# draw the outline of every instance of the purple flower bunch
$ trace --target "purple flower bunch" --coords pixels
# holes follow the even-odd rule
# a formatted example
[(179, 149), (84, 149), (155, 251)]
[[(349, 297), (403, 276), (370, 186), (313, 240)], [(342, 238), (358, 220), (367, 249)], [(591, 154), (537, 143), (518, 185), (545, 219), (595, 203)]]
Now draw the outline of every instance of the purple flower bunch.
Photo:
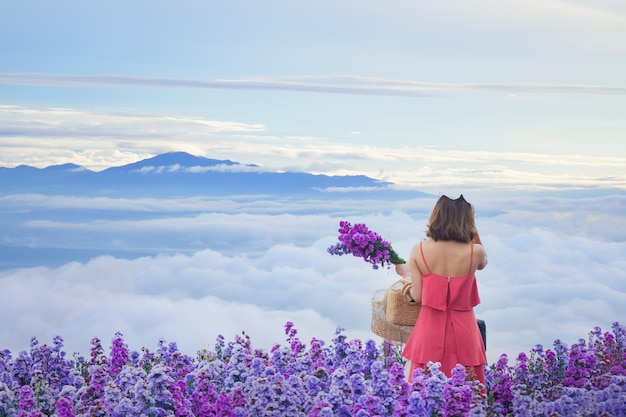
[(338, 237), (339, 243), (330, 246), (327, 250), (331, 255), (337, 255), (341, 256), (347, 254), (362, 258), (366, 262), (372, 264), (373, 269), (377, 269), (382, 266), (387, 266), (406, 263), (393, 249), (390, 243), (386, 241), (378, 234), (368, 229), (365, 224), (359, 223), (352, 225), (350, 222), (341, 220), (339, 230), (338, 228), (339, 236)]
[(60, 336), (55, 338), (52, 346), (41, 345), (33, 338), (29, 351), (23, 351), (14, 357), (9, 350), (0, 350), (0, 417), (157, 416), (205, 417), (282, 416), (322, 417), (329, 416), (417, 416), (440, 417), (465, 416), (606, 416), (626, 415), (626, 329), (615, 322), (612, 333), (594, 329), (587, 340), (580, 340), (569, 347), (557, 340), (553, 350), (537, 346), (528, 353), (520, 353), (514, 366), (505, 355), (487, 369), (486, 388), (468, 374), (459, 364), (448, 378), (440, 371), (438, 363), (429, 363), (427, 369), (415, 371), (412, 384), (405, 379), (401, 347), (387, 342), (378, 345), (373, 341), (349, 340), (339, 327), (330, 343), (314, 338), (307, 345), (299, 339), (293, 322), (285, 326), (286, 344), (275, 344), (270, 350), (254, 349), (249, 337), (243, 333), (230, 342), (218, 335), (214, 350), (203, 349), (193, 357), (181, 353), (175, 343), (160, 342), (155, 353), (144, 348), (139, 352), (129, 350), (120, 333), (115, 333), (108, 355), (97, 338), (93, 339), (89, 359), (75, 354), (71, 360), (66, 357)]

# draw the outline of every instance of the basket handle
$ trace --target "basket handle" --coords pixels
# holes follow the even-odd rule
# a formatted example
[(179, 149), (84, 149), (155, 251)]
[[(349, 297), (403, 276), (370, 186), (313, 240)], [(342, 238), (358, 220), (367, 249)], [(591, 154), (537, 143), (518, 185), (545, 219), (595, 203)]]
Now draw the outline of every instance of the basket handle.
[(410, 291), (412, 287), (412, 283), (410, 282), (405, 282), (402, 288), (402, 293), (408, 303), (415, 303), (415, 301), (412, 297), (411, 298)]

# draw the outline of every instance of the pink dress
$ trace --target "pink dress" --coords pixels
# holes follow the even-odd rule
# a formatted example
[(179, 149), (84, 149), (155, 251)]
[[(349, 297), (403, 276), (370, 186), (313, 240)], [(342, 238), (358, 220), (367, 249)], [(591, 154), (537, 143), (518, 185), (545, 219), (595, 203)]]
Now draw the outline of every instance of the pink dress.
[(411, 383), (414, 369), (425, 368), (428, 361), (441, 363), (440, 371), (451, 377), (451, 370), (459, 363), (468, 368), (475, 374), (475, 378), (485, 383), (484, 366), (487, 362), (484, 344), (477, 323), (473, 308), (480, 303), (475, 275), (470, 275), (472, 270), (473, 248), (472, 243), (468, 274), (464, 276), (449, 277), (436, 274), (430, 271), (422, 250), (422, 246), (420, 241), (421, 255), (428, 272), (422, 276), (422, 306), (415, 326), (404, 348), (402, 355), (411, 361), (409, 379)]

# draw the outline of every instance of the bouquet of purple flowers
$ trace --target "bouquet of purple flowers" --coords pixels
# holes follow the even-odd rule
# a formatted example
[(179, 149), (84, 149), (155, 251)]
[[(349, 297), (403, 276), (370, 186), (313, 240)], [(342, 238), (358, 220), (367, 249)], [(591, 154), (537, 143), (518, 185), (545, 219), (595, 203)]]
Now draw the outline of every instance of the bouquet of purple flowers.
[(340, 255), (351, 254), (354, 256), (363, 258), (364, 261), (372, 264), (373, 269), (377, 269), (381, 266), (388, 266), (406, 263), (392, 248), (389, 242), (385, 241), (381, 236), (374, 232), (369, 230), (365, 224), (355, 224), (353, 227), (350, 222), (341, 220), (339, 230), (338, 228), (339, 236), (338, 237), (339, 243), (330, 246), (327, 250), (331, 255)]

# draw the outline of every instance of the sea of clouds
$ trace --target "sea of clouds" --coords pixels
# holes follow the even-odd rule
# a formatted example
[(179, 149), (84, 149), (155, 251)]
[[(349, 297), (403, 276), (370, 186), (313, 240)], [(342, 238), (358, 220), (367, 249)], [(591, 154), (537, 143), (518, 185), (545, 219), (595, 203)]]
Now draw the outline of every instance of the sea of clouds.
[[(390, 241), (401, 256), (407, 256), (415, 243), (422, 239), (434, 197), (402, 201), (295, 201), (285, 200), (188, 198), (183, 200), (88, 198), (17, 195), (0, 197), (5, 213), (21, 210), (34, 213), (4, 235), (5, 245), (11, 233), (29, 236), (41, 246), (71, 249), (99, 248), (102, 255), (70, 262), (0, 270), (0, 348), (15, 352), (27, 348), (32, 337), (49, 344), (55, 335), (63, 336), (67, 352), (88, 353), (91, 338), (98, 337), (107, 347), (115, 332), (121, 332), (132, 350), (154, 349), (160, 339), (177, 343), (180, 349), (190, 355), (203, 348), (212, 348), (219, 334), (230, 340), (245, 331), (256, 347), (269, 348), (275, 343), (284, 343), (283, 325), (293, 321), (303, 342), (315, 337), (330, 341), (339, 326), (349, 337), (380, 340), (370, 332), (371, 295), (378, 289), (388, 287), (397, 277), (391, 269), (374, 270), (358, 258), (330, 256), (325, 249), (336, 241), (339, 220), (361, 221)], [(527, 194), (502, 198), (466, 195), (476, 206), (477, 223), (489, 257), (489, 265), (477, 275), (482, 302), (475, 313), (488, 324), (488, 361), (493, 362), (504, 352), (513, 357), (539, 344), (549, 347), (556, 338), (570, 344), (583, 337), (596, 325), (607, 331), (614, 321), (626, 322), (626, 195), (609, 194), (592, 197), (550, 197)], [(138, 248), (152, 256), (117, 256), (115, 249)], [(90, 218), (48, 214), (72, 212), (94, 212)]]

